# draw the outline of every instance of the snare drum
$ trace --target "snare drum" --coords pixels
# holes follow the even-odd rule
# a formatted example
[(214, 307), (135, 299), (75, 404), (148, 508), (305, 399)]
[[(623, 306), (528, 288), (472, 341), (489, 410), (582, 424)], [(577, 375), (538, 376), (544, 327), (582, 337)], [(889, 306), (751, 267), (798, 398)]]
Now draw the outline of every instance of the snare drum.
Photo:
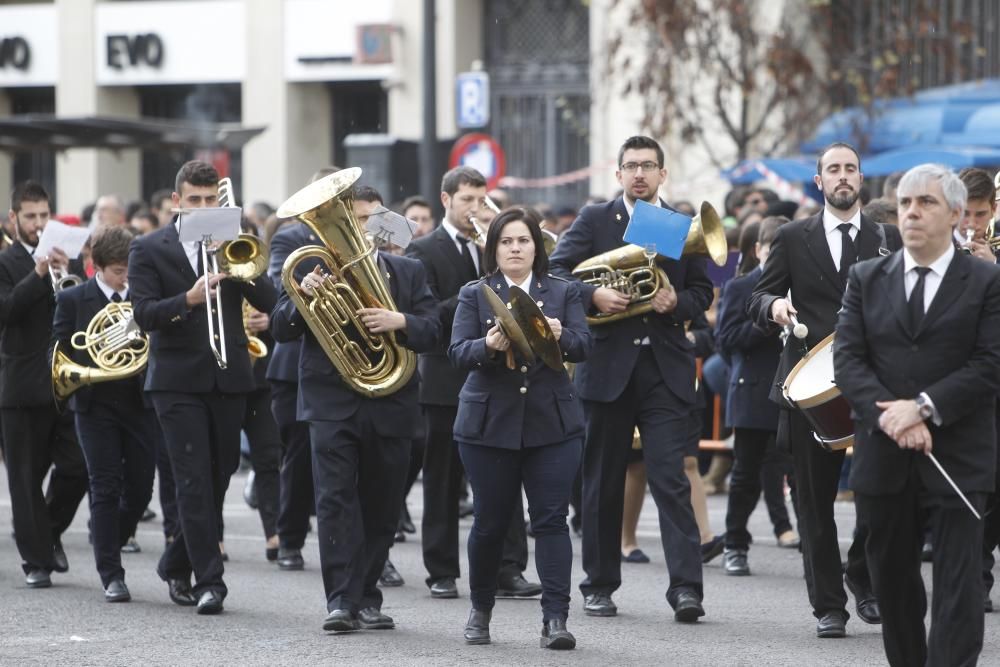
[(782, 393), (786, 400), (801, 412), (813, 428), (813, 434), (819, 444), (829, 451), (843, 450), (853, 445), (854, 437), (854, 425), (849, 404), (834, 383), (833, 346), (835, 334), (831, 334), (816, 345), (800, 360), (787, 376), (782, 386)]

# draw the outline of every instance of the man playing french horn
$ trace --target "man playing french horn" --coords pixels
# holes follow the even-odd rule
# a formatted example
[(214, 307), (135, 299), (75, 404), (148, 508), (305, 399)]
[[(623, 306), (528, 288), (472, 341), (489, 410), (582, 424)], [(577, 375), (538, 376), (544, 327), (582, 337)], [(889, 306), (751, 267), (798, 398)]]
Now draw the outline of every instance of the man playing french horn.
[[(221, 613), (227, 589), (223, 579), (223, 561), (219, 546), (219, 524), (226, 488), (239, 463), (239, 433), (245, 410), (246, 394), (255, 387), (242, 319), (242, 302), (245, 297), (256, 310), (269, 313), (276, 299), (272, 282), (249, 275), (241, 281), (202, 265), (210, 255), (196, 242), (180, 242), (178, 226), (183, 223), (183, 214), (172, 223), (133, 242), (129, 259), (129, 283), (136, 323), (149, 334), (149, 361), (145, 386), (161, 425), (177, 488), (179, 527), (160, 560), (157, 574), (168, 583), (170, 599), (181, 606), (197, 606), (199, 615)], [(214, 167), (201, 161), (189, 161), (178, 172), (172, 197), (174, 206), (190, 209), (219, 206), (219, 176)], [(192, 571), (195, 577), (193, 589), (190, 580)]]

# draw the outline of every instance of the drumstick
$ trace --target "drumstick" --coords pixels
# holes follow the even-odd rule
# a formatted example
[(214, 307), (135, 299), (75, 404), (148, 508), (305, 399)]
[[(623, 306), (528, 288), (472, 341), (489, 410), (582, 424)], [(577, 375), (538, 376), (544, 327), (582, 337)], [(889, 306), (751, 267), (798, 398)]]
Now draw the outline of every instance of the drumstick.
[(927, 451), (927, 455), (938, 470), (960, 498), (966, 505), (972, 513), (978, 520), (982, 520), (981, 516), (972, 505), (968, 499), (944, 469), (933, 454)]
[(805, 339), (808, 334), (808, 328), (806, 325), (799, 323), (795, 315), (789, 315), (789, 318), (793, 325), (792, 330), (792, 334), (799, 339)]

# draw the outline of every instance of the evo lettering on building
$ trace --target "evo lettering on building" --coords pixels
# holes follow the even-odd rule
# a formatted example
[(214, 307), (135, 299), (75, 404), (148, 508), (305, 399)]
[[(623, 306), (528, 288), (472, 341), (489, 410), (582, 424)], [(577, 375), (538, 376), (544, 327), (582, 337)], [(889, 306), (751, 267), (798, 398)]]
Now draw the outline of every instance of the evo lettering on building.
[(126, 66), (135, 67), (143, 64), (158, 69), (163, 65), (165, 51), (162, 39), (155, 32), (137, 35), (115, 34), (107, 34), (106, 39), (106, 62), (108, 67), (117, 70), (123, 70)]
[(0, 69), (4, 69), (9, 67), (23, 71), (28, 71), (31, 61), (31, 52), (29, 44), (25, 38), (19, 36), (0, 38)]

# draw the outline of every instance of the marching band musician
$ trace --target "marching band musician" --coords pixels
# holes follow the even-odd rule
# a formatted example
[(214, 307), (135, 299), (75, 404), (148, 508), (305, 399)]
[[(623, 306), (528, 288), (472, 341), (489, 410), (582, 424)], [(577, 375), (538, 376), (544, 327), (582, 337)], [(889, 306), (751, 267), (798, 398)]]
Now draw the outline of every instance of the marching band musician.
[[(121, 548), (132, 535), (152, 495), (154, 471), (154, 444), (159, 435), (152, 407), (144, 404), (141, 372), (125, 378), (81, 387), (70, 396), (67, 407), (73, 413), (80, 444), (85, 456), (90, 486), (90, 523), (94, 555), (106, 602), (125, 602), (131, 599), (121, 560)], [(127, 279), (129, 247), (135, 235), (125, 226), (106, 226), (92, 236), (92, 257), (96, 272), (86, 283), (58, 293), (51, 340), (78, 365), (92, 367), (96, 365), (88, 351), (74, 348), (71, 342), (75, 332), (86, 332), (93, 318), (110, 304), (129, 301)]]
[[(246, 394), (255, 386), (242, 321), (242, 301), (245, 297), (256, 310), (269, 313), (275, 301), (275, 288), (268, 279), (239, 282), (201, 266), (200, 242), (180, 242), (177, 217), (173, 223), (136, 239), (131, 246), (128, 278), (136, 322), (150, 335), (149, 361), (145, 386), (163, 430), (177, 489), (179, 526), (173, 540), (167, 545), (157, 568), (159, 576), (168, 584), (170, 599), (181, 606), (196, 606), (199, 614), (221, 613), (227, 589), (223, 579), (224, 566), (219, 546), (219, 517), (228, 482), (239, 464), (239, 433), (245, 410)], [(175, 207), (198, 208), (218, 206), (219, 174), (209, 163), (190, 160), (179, 169), (172, 198)], [(227, 347), (228, 366), (220, 369), (209, 341), (208, 317), (219, 318), (227, 335), (216, 343)], [(216, 313), (216, 293), (221, 289), (222, 313)], [(212, 303), (206, 306), (206, 284), (211, 291)], [(195, 579), (193, 589), (189, 580), (193, 571)]]
[(542, 648), (574, 649), (576, 640), (566, 627), (570, 597), (572, 546), (566, 521), (569, 499), (581, 456), (584, 427), (582, 404), (565, 370), (520, 360), (513, 369), (504, 365), (505, 353), (512, 344), (494, 320), (495, 316), (479, 289), (485, 283), (506, 303), (510, 286), (516, 285), (537, 300), (567, 361), (582, 362), (592, 344), (577, 284), (547, 275), (548, 262), (539, 225), (521, 209), (512, 208), (496, 216), (487, 235), (483, 257), (486, 277), (461, 288), (448, 356), (455, 366), (469, 372), (460, 394), (454, 436), (473, 492), (475, 516), (468, 543), (472, 610), (464, 634), (468, 644), (490, 643), (489, 625), (494, 605), (504, 541), (512, 513), (519, 505), (522, 483), (527, 496), (536, 549), (536, 566), (541, 578), (543, 619)]
[[(581, 584), (586, 615), (608, 617), (618, 614), (611, 595), (621, 586), (620, 538), (623, 514), (625, 474), (635, 426), (639, 428), (650, 489), (658, 509), (662, 543), (671, 580), (666, 595), (677, 622), (694, 622), (704, 615), (700, 537), (683, 460), (691, 431), (691, 414), (696, 402), (695, 363), (683, 324), (708, 308), (713, 296), (703, 257), (685, 257), (678, 260), (661, 258), (658, 262), (672, 285), (658, 290), (652, 300), (653, 312), (601, 325), (594, 330), (595, 348), (586, 362), (577, 366), (575, 380), (589, 415), (583, 461), (583, 565), (587, 576)], [(662, 148), (650, 137), (637, 136), (627, 139), (619, 150), (617, 177), (624, 190), (623, 196), (609, 203), (586, 207), (561, 238), (550, 260), (555, 274), (571, 278), (574, 266), (588, 258), (625, 245), (623, 237), (636, 201), (643, 200), (653, 205), (666, 206), (657, 193), (667, 176)], [(614, 289), (581, 284), (584, 307), (591, 312), (618, 313), (626, 311), (629, 297)]]
[[(890, 225), (877, 225), (861, 215), (859, 195), (863, 180), (858, 152), (846, 143), (834, 143), (822, 150), (817, 162), (816, 186), (823, 192), (826, 203), (824, 210), (809, 218), (781, 226), (775, 236), (761, 276), (748, 302), (748, 311), (758, 327), (767, 332), (775, 332), (779, 326), (791, 326), (790, 316), (795, 315), (808, 327), (807, 345), (811, 348), (833, 332), (850, 268), (856, 262), (879, 256), (881, 248), (891, 251), (902, 247), (898, 229)], [(844, 582), (853, 592), (859, 617), (868, 624), (880, 624), (879, 605), (872, 591), (864, 551), (867, 528), (859, 521), (849, 553), (846, 571), (842, 567), (833, 507), (845, 454), (843, 450), (828, 453), (814, 440), (808, 421), (784, 401), (780, 389), (786, 376), (802, 356), (801, 345), (785, 344), (770, 398), (784, 409), (779, 413), (778, 446), (791, 448), (797, 486), (799, 522), (808, 594), (817, 622), (816, 631), (819, 638), (838, 638), (846, 636), (847, 610)], [(795, 306), (786, 298), (791, 290)]]
[[(352, 390), (343, 380), (283, 286), (270, 320), (274, 338), (282, 343), (302, 337), (299, 365), (298, 420), (309, 423), (320, 557), (328, 614), (323, 623), (324, 631), (340, 633), (366, 629), (378, 630), (395, 628), (394, 619), (381, 612), (382, 592), (377, 588), (395, 533), (409, 461), (410, 442), (419, 418), (417, 395), (418, 373), (398, 392), (372, 399)], [(397, 311), (380, 308), (364, 308), (357, 312), (371, 334), (394, 333), (398, 343), (418, 353), (435, 347), (440, 331), (437, 305), (427, 285), (423, 266), (415, 260), (378, 251), (379, 272), (385, 278)], [(295, 276), (303, 293), (312, 298), (321, 284), (335, 278), (321, 272), (320, 260), (305, 260), (299, 270), (313, 270), (303, 276)]]
[[(14, 188), (8, 217), (16, 232), (15, 243), (0, 254), (0, 324), (3, 328), (0, 352), (4, 360), (0, 372), (0, 411), (4, 436), (4, 456), (7, 468), (16, 542), (29, 588), (41, 588), (51, 586), (50, 572), (66, 572), (69, 566), (59, 538), (69, 526), (87, 488), (87, 473), (83, 454), (77, 442), (71, 415), (59, 413), (53, 398), (48, 357), (55, 305), (52, 268), (82, 277), (83, 265), (77, 260), (69, 261), (65, 253), (55, 247), (48, 256), (34, 256), (41, 234), (50, 217), (49, 195), (41, 185), (28, 180)], [(50, 467), (53, 467), (46, 493), (42, 493), (42, 482)]]

